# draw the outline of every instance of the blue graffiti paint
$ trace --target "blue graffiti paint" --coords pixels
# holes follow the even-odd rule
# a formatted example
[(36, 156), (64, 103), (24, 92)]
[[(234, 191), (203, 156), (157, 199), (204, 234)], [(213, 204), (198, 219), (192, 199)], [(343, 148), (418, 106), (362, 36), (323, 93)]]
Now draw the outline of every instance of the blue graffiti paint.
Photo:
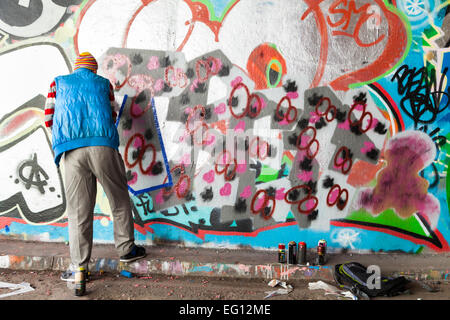
[(191, 273), (198, 272), (211, 272), (214, 270), (209, 266), (196, 266), (191, 269), (187, 271)]

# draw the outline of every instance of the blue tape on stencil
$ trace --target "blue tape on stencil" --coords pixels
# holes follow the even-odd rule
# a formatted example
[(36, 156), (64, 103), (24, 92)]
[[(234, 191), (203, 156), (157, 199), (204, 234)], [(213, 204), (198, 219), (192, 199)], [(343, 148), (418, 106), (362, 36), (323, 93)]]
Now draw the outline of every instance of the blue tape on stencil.
[(153, 109), (154, 120), (155, 126), (157, 130), (158, 138), (159, 139), (162, 153), (164, 162), (168, 176), (168, 183), (163, 186), (173, 186), (172, 176), (170, 170), (169, 164), (167, 158), (164, 145), (162, 138), (158, 120), (157, 115), (156, 109), (154, 101), (154, 98), (152, 97), (151, 101), (152, 111)]
[[(151, 103), (154, 120), (156, 130), (160, 144), (165, 168), (167, 173), (168, 178), (168, 182), (164, 184), (154, 186), (136, 191), (128, 185), (128, 190), (134, 195), (138, 195), (145, 192), (149, 192), (155, 190), (167, 187), (171, 187), (173, 185), (173, 181), (169, 165), (167, 158), (163, 141), (161, 134), (158, 120), (156, 112), (156, 109), (153, 97), (152, 96)], [(125, 104), (128, 98), (128, 95), (124, 95), (124, 97), (116, 122), (116, 127), (117, 127), (122, 114), (125, 107)]]
[(124, 96), (121, 107), (120, 108), (119, 113), (117, 117), (115, 125), (117, 129), (119, 122), (119, 121), (121, 117), (125, 104), (126, 101), (128, 97), (128, 95), (124, 95)]

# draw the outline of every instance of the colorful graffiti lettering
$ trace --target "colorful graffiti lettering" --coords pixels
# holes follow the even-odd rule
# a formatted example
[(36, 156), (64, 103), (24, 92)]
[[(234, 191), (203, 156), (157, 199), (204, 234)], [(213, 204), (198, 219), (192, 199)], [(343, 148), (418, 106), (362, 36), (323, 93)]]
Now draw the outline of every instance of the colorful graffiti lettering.
[[(253, 1), (187, 0), (171, 1), (135, 0), (111, 3), (107, 0), (7, 2), (0, 5), (0, 90), (4, 90), (0, 118), (0, 156), (2, 160), (0, 202), (0, 234), (64, 241), (66, 228), (64, 182), (52, 159), (50, 135), (42, 126), (44, 98), (54, 76), (71, 72), (71, 63), (80, 51), (90, 51), (99, 60), (99, 73), (114, 85), (118, 116), (116, 124), (120, 138), (119, 150), (124, 160), (138, 242), (156, 239), (200, 245), (246, 245), (256, 248), (275, 248), (278, 243), (302, 238), (312, 247), (323, 237), (335, 249), (419, 251), (425, 246), (438, 252), (449, 252), (449, 183), (447, 172), (449, 161), (449, 71), (450, 5), (448, 1), (327, 0), (286, 2), (258, 0)], [(94, 234), (94, 239), (102, 242), (113, 241), (107, 235), (112, 228), (109, 205), (100, 186), (94, 216), (101, 231)]]

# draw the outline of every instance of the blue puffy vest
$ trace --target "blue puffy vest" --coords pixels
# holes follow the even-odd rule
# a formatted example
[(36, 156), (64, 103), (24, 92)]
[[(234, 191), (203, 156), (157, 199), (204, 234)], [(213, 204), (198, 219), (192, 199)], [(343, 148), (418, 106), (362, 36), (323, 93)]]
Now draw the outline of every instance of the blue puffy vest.
[(56, 88), (56, 94), (55, 109), (53, 118), (52, 135), (52, 144), (54, 152), (54, 160), (57, 167), (64, 152), (78, 148), (92, 146), (106, 146), (117, 149), (119, 145), (119, 138), (117, 129), (113, 121), (109, 93), (110, 84), (109, 80), (96, 74), (85, 68), (79, 68), (69, 75), (60, 76), (55, 78)]

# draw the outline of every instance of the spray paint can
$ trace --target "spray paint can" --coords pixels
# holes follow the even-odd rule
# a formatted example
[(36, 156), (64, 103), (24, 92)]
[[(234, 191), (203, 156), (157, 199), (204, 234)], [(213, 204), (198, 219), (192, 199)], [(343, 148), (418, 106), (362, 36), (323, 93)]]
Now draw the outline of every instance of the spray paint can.
[(279, 244), (278, 247), (278, 262), (281, 263), (286, 263), (286, 254), (285, 245), (283, 244)]
[(307, 247), (306, 243), (304, 242), (299, 242), (298, 245), (298, 255), (297, 253), (298, 263), (301, 265), (306, 265), (307, 261), (306, 257)]
[(75, 296), (82, 296), (86, 294), (86, 271), (84, 267), (79, 267), (79, 268), (75, 273)]
[(288, 263), (291, 264), (297, 264), (297, 246), (295, 241), (290, 241), (288, 244)]
[(322, 240), (319, 240), (317, 248), (317, 264), (322, 265), (324, 265), (326, 262), (326, 255), (327, 245), (326, 240), (320, 239)]

